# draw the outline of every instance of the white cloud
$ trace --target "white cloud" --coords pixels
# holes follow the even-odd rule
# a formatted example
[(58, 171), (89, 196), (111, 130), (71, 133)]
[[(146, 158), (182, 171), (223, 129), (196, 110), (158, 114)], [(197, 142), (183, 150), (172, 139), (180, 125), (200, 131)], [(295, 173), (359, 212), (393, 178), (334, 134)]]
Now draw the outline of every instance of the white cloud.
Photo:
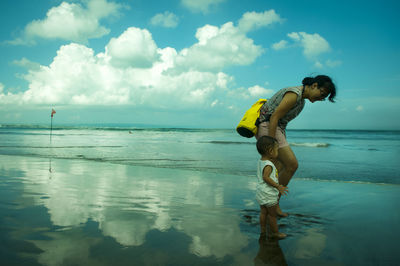
[(288, 42), (285, 40), (280, 40), (282, 41), (273, 44), (272, 47), (275, 50), (281, 50), (287, 48)]
[(288, 37), (295, 41), (300, 41), (300, 37), (299, 33), (296, 32), (292, 32), (292, 33), (287, 34)]
[(234, 98), (246, 99), (253, 98), (265, 98), (269, 95), (271, 95), (275, 92), (273, 90), (264, 88), (258, 85), (257, 85), (247, 88), (241, 87), (236, 89), (229, 92), (228, 95)]
[[(237, 65), (248, 65), (254, 62), (256, 58), (260, 56), (264, 51), (262, 47), (254, 44), (254, 41), (246, 36), (246, 32), (251, 28), (256, 26), (255, 20), (251, 22), (247, 22), (241, 26), (235, 27), (232, 22), (225, 23), (220, 27), (209, 25), (205, 25), (197, 30), (196, 35), (198, 42), (189, 48), (183, 49), (179, 54), (177, 61), (178, 66), (180, 66), (185, 69), (190, 68), (205, 71), (213, 71), (220, 70), (228, 66)], [(240, 21), (250, 21), (246, 16), (247, 12), (241, 19)], [(265, 26), (269, 24), (265, 22), (256, 25), (258, 27)], [(260, 17), (264, 18), (264, 14)]]
[(330, 60), (330, 59), (326, 61), (326, 65), (329, 67), (333, 68), (341, 65), (343, 63), (339, 60)]
[(248, 91), (252, 97), (265, 97), (265, 96), (273, 93), (273, 90), (263, 88), (263, 87), (257, 85), (249, 88), (248, 87)]
[(100, 25), (99, 21), (104, 18), (115, 15), (117, 15), (122, 6), (122, 5), (112, 2), (107, 2), (107, 0), (90, 0), (87, 5), (87, 8), (83, 7), (78, 3), (72, 3), (62, 2), (59, 6), (51, 8), (47, 13), (45, 18), (41, 20), (35, 20), (29, 23), (24, 29), (23, 36), (15, 40), (8, 42), (12, 44), (33, 44), (36, 38), (51, 39), (59, 39), (83, 43), (87, 43), (88, 39), (101, 37), (109, 33), (111, 31), (105, 27)]
[(319, 68), (323, 68), (324, 66), (320, 61), (316, 61), (314, 65), (315, 67)]
[(227, 22), (220, 27), (209, 25), (197, 29), (196, 36), (198, 42), (187, 48), (177, 51), (172, 47), (159, 48), (148, 30), (131, 27), (124, 31), (121, 35), (111, 39), (105, 47), (104, 51), (96, 54), (93, 49), (82, 44), (72, 43), (60, 47), (52, 61), (49, 65), (41, 65), (24, 58), (13, 63), (27, 67), (28, 73), (22, 76), (29, 84), (27, 90), (16, 94), (0, 92), (0, 101), (7, 104), (98, 105), (137, 105), (161, 108), (184, 108), (196, 106), (196, 108), (215, 106), (222, 107), (233, 104), (222, 100), (229, 95), (235, 97), (256, 97), (270, 93), (271, 91), (256, 85), (248, 89), (243, 88), (232, 91), (233, 77), (221, 72), (224, 67), (252, 64), (263, 52), (261, 46), (255, 45), (253, 40), (247, 37), (245, 32), (234, 26), (232, 22)]
[(18, 60), (14, 60), (12, 63), (15, 65), (29, 69), (38, 69), (40, 68), (40, 64), (31, 61), (24, 57), (22, 59)]
[(152, 36), (148, 30), (131, 27), (129, 28), (122, 34), (117, 38), (112, 38), (106, 47), (106, 55), (110, 57), (111, 64), (118, 67), (130, 67), (147, 68), (152, 66), (154, 62), (158, 60), (157, 46), (156, 45), (152, 38)]
[(333, 61), (329, 59), (324, 62), (326, 63), (323, 63), (319, 61), (315, 61), (314, 65), (316, 68), (320, 68), (321, 69), (325, 67), (335, 68), (336, 67), (341, 65), (343, 63), (339, 60), (335, 61)]
[(3, 93), (4, 88), (4, 84), (0, 83), (0, 93)]
[[(215, 107), (219, 102), (220, 101), (216, 100), (211, 103), (211, 107)], [(1, 90), (0, 89), (0, 91), (1, 91)]]
[(246, 32), (270, 25), (274, 23), (280, 23), (283, 21), (280, 17), (275, 11), (276, 10), (270, 10), (266, 11), (262, 12), (264, 13), (250, 12), (246, 12), (239, 21), (238, 27), (241, 31)]
[(128, 8), (128, 6), (126, 6), (119, 4), (115, 2), (109, 2), (106, 0), (86, 0), (88, 8), (89, 15), (91, 15), (99, 19), (105, 18), (109, 16), (115, 16), (119, 14), (119, 10), (123, 8)]
[(316, 33), (314, 34), (310, 34), (303, 32), (292, 32), (294, 33), (289, 33), (288, 36), (290, 38), (294, 41), (299, 43), (303, 48), (303, 53), (307, 58), (312, 59), (323, 53), (329, 52), (331, 49), (329, 44), (323, 37)]
[(168, 11), (163, 12), (165, 13), (160, 13), (151, 18), (150, 22), (152, 25), (165, 27), (166, 28), (173, 28), (177, 27), (179, 20), (179, 19), (175, 14)]
[(208, 13), (210, 10), (211, 6), (216, 6), (220, 4), (226, 0), (181, 0), (182, 5), (189, 9), (191, 11), (197, 13), (197, 12)]
[(361, 105), (360, 105), (356, 107), (356, 110), (359, 111), (363, 111), (364, 109), (365, 108)]
[(154, 107), (183, 107), (192, 106), (195, 102), (196, 106), (209, 106), (216, 99), (211, 96), (218, 90), (226, 90), (226, 86), (230, 81), (231, 77), (223, 73), (202, 72), (189, 70), (175, 75), (168, 75), (163, 71), (172, 67), (177, 53), (173, 48), (157, 49), (159, 57), (150, 68), (116, 67), (112, 64), (112, 55), (106, 52), (95, 55), (93, 50), (83, 45), (73, 43), (61, 47), (53, 61), (49, 66), (42, 66), (38, 69), (29, 71), (24, 77), (29, 83), (29, 89), (23, 93), (15, 94), (9, 94), (0, 93), (0, 99), (3, 103), (14, 104), (47, 104), (86, 105), (144, 105)]

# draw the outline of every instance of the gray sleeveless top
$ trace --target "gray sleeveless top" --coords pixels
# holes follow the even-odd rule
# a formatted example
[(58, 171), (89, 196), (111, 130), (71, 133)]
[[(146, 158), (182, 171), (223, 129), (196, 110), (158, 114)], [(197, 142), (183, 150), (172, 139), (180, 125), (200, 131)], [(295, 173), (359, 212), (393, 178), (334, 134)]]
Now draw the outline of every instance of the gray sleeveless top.
[(281, 102), (284, 96), (288, 92), (293, 92), (298, 95), (296, 103), (282, 118), (278, 120), (278, 125), (281, 129), (285, 130), (288, 122), (297, 117), (299, 113), (303, 110), (306, 101), (302, 98), (302, 94), (303, 86), (299, 86), (297, 87), (293, 87), (285, 88), (280, 90), (275, 94), (261, 107), (260, 112), (259, 123), (269, 121), (269, 119), (272, 114)]

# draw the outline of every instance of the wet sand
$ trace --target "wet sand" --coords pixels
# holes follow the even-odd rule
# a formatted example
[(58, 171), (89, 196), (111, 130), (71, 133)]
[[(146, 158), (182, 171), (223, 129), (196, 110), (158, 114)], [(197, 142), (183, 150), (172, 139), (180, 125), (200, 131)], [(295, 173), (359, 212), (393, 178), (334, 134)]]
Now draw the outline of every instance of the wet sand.
[(259, 241), (258, 208), (254, 199), (255, 178), (173, 169), (130, 166), (83, 160), (51, 160), (52, 173), (48, 171), (51, 163), (48, 159), (0, 155), (0, 265), (9, 265), (216, 265), (396, 265), (400, 258), (396, 242), (400, 237), (400, 186), (302, 180), (291, 180), (289, 197), (283, 198), (281, 205), (291, 215), (278, 221), (281, 231), (290, 236), (282, 241)]

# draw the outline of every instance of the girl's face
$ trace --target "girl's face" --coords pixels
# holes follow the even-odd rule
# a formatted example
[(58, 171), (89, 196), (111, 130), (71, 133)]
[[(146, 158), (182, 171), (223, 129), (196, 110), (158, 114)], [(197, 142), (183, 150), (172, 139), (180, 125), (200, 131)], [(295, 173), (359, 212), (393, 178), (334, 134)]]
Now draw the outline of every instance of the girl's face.
[(313, 102), (320, 101), (324, 101), (329, 94), (328, 90), (323, 87), (318, 88), (317, 83), (314, 83), (311, 87), (309, 98), (310, 102), (315, 103)]
[(278, 157), (278, 150), (279, 146), (278, 143), (275, 143), (273, 148), (270, 150), (270, 154), (271, 158), (275, 158), (274, 159)]

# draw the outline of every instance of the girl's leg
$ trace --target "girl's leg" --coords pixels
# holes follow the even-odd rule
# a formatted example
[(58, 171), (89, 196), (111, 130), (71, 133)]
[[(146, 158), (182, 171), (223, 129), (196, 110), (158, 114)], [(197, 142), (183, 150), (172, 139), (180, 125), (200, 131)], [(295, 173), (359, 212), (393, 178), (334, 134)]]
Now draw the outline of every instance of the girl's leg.
[(268, 216), (267, 214), (269, 224), (272, 232), (272, 237), (279, 238), (281, 239), (286, 237), (287, 235), (278, 231), (277, 216), (277, 206), (279, 205), (273, 205), (275, 206), (267, 207)]
[(267, 214), (269, 225), (273, 234), (276, 234), (278, 232), (277, 217), (277, 205), (275, 205), (273, 206), (265, 208), (267, 209), (268, 216)]
[(288, 215), (288, 213), (284, 213), (281, 209), (279, 203), (281, 195), (280, 193), (279, 196), (277, 208), (277, 215), (279, 215), (281, 217), (287, 217)]
[(266, 232), (267, 215), (267, 208), (264, 206), (260, 206), (261, 211), (260, 216), (260, 222), (261, 234), (265, 234)]
[(298, 162), (296, 157), (290, 146), (284, 146), (286, 147), (279, 148), (278, 159), (282, 165), (282, 166), (279, 172), (279, 183), (283, 185), (283, 186), (287, 186), (289, 182), (298, 168)]
[[(279, 183), (284, 186), (287, 186), (289, 182), (298, 168), (298, 162), (296, 157), (290, 146), (284, 146), (286, 147), (279, 148), (278, 159), (280, 163), (278, 170), (279, 176)], [(283, 213), (278, 202), (277, 210), (277, 214), (280, 216), (285, 217), (289, 215), (287, 213)], [(281, 196), (282, 195), (279, 195), (279, 200)]]

